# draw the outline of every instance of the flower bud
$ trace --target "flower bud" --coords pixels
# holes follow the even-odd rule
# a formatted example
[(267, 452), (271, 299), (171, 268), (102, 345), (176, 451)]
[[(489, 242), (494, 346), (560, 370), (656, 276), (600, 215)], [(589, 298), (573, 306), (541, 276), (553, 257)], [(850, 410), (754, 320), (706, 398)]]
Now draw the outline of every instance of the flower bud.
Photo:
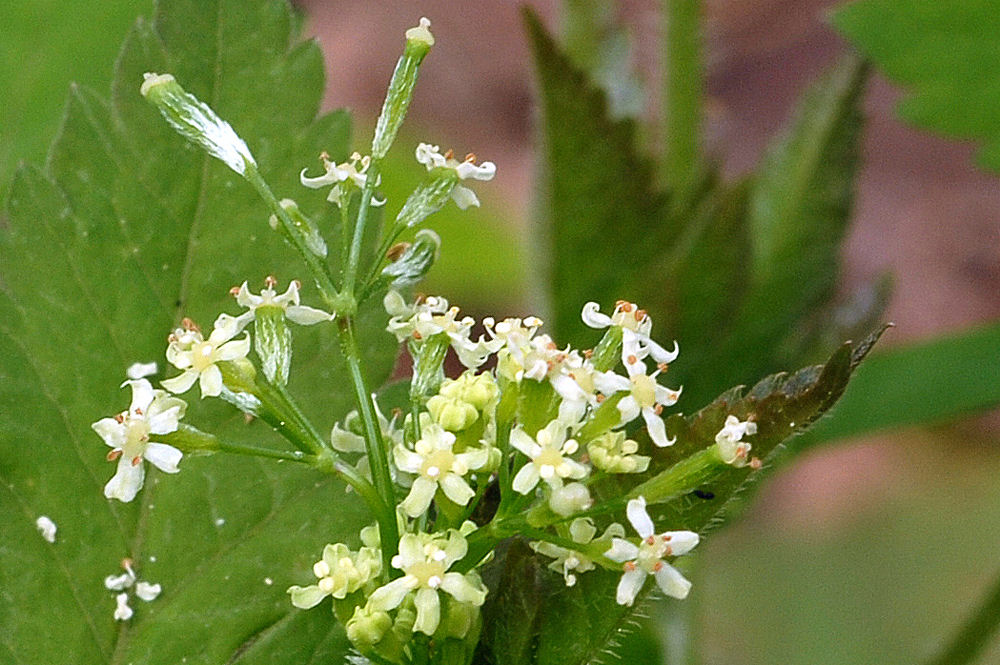
[(549, 502), (549, 507), (557, 514), (565, 517), (589, 508), (593, 503), (588, 490), (583, 484), (573, 482), (553, 490)]
[(381, 641), (393, 624), (392, 620), (387, 612), (367, 609), (367, 606), (358, 606), (346, 625), (347, 637), (354, 646), (363, 652), (370, 650), (372, 646)]
[(448, 397), (440, 394), (432, 397), (428, 400), (427, 407), (433, 418), (443, 429), (453, 432), (458, 432), (467, 428), (477, 421), (479, 417), (479, 413), (473, 405), (458, 398)]
[(145, 98), (156, 106), (168, 123), (180, 134), (226, 164), (238, 174), (245, 176), (248, 165), (256, 168), (256, 163), (248, 147), (227, 122), (223, 120), (206, 104), (184, 90), (170, 74), (146, 73), (140, 91)]

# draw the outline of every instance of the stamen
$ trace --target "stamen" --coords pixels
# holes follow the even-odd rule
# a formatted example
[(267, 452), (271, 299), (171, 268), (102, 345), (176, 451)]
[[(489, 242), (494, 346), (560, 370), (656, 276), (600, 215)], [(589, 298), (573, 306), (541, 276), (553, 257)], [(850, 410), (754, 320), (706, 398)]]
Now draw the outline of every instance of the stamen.
[(632, 572), (636, 569), (636, 565), (634, 561), (624, 562), (623, 567), (624, 571), (628, 572)]
[(654, 572), (658, 572), (663, 568), (664, 564), (662, 561), (658, 561), (654, 564), (653, 568)]
[[(236, 296), (238, 295), (241, 289), (239, 286), (234, 286), (229, 290), (229, 294), (235, 297)], [(169, 336), (168, 339), (169, 341)]]
[(647, 537), (646, 540), (646, 544), (650, 545), (651, 546), (655, 544), (655, 537), (651, 535), (652, 536)]
[(444, 155), (446, 159), (446, 160), (450, 160), (454, 158), (454, 153), (452, 149), (448, 149)]
[(653, 410), (656, 415), (661, 415), (663, 411), (663, 405), (661, 404), (656, 404), (656, 405)]
[(272, 275), (267, 275), (264, 280), (265, 285), (270, 288), (274, 288), (277, 284), (276, 278)]
[(121, 449), (114, 449), (107, 454), (106, 459), (109, 461), (115, 461), (121, 457), (123, 453)]
[(186, 330), (193, 332), (200, 332), (199, 326), (191, 319), (185, 316), (181, 321), (181, 326)]
[(122, 413), (116, 414), (114, 417), (115, 421), (120, 424), (124, 423), (126, 414), (124, 412)]
[(422, 334), (421, 336), (420, 332), (415, 330), (412, 335), (415, 340), (421, 340), (422, 338)]
[(141, 455), (134, 457), (131, 461), (131, 463), (133, 467), (139, 466), (140, 462), (141, 463), (142, 459)]
[(631, 354), (627, 357), (626, 361), (630, 364), (634, 364), (638, 362), (638, 358), (633, 354)]
[(465, 157), (465, 162), (473, 163), (474, 164), (477, 160), (477, 156), (473, 153), (468, 153)]

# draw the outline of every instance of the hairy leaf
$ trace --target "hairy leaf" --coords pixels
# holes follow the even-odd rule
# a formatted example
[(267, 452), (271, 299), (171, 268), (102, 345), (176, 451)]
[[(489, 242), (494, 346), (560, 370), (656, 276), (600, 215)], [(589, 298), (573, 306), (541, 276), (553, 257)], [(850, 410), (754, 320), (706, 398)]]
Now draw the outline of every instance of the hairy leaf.
[[(347, 154), (348, 119), (342, 112), (317, 117), (323, 83), (321, 55), (314, 44), (295, 42), (294, 20), (285, 2), (262, 0), (161, 0), (152, 22), (138, 20), (119, 55), (110, 100), (86, 88), (72, 88), (63, 127), (44, 171), (23, 167), (12, 186), (0, 246), (0, 507), (0, 621), (4, 659), (26, 664), (60, 662), (71, 644), (75, 663), (209, 663), (302, 662), (344, 653), (344, 635), (329, 622), (299, 617), (283, 589), (312, 579), (309, 568), (326, 542), (344, 538), (368, 520), (353, 494), (346, 496), (342, 486), (303, 468), (281, 468), (246, 458), (184, 458), (179, 475), (166, 477), (151, 469), (140, 497), (130, 505), (105, 500), (100, 489), (114, 471), (90, 423), (126, 408), (130, 396), (118, 387), (132, 362), (158, 360), (163, 375), (165, 336), (183, 315), (209, 327), (218, 312), (238, 313), (227, 289), (247, 278), (256, 291), (266, 274), (309, 282), (298, 259), (267, 226), (268, 211), (243, 181), (220, 163), (188, 147), (138, 94), (144, 71), (172, 72), (186, 88), (213, 106), (244, 137), (277, 193), (297, 198), (304, 212), (329, 232), (331, 216), (321, 194), (300, 188), (296, 174), (324, 149), (339, 159)], [(338, 358), (333, 330), (296, 327), (290, 391), (322, 431), (351, 405), (344, 371)], [(265, 425), (246, 422), (218, 400), (198, 401), (196, 389), (184, 397), (191, 402), (187, 420), (243, 443), (276, 443)], [(131, 557), (141, 579), (162, 584), (163, 594), (150, 604), (132, 598), (135, 617), (121, 625), (113, 620), (114, 596), (102, 583)], [(396, 344), (382, 329), (377, 298), (360, 323), (373, 386), (388, 374)], [(59, 526), (54, 545), (35, 532), (34, 519), (45, 514)], [(302, 298), (313, 305), (315, 295), (307, 285)]]
[(984, 144), (978, 156), (980, 164), (993, 171), (1000, 171), (1000, 112), (996, 103), (1000, 90), (1000, 41), (995, 37), (1000, 31), (1000, 5), (994, 0), (965, 0), (959, 3), (939, 2), (935, 0), (863, 0), (846, 4), (833, 15), (833, 24), (890, 78), (911, 91), (898, 108), (899, 115), (908, 123), (957, 138), (978, 140)]

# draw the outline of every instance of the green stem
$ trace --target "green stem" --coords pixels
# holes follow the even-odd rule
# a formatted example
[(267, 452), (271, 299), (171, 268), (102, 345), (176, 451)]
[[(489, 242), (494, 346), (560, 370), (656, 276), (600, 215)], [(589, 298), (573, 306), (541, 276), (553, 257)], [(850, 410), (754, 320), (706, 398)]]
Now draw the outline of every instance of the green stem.
[(701, 0), (664, 0), (662, 14), (665, 22), (664, 69), (665, 76), (663, 94), (664, 181), (674, 192), (683, 192), (694, 182), (700, 161), (699, 147), (702, 112), (703, 84), (703, 72), (701, 58)]
[(927, 665), (966, 665), (977, 662), (977, 658), (988, 644), (1000, 625), (1000, 577), (998, 577), (978, 609), (970, 616), (965, 624), (943, 651), (935, 658), (929, 661)]
[(343, 275), (343, 293), (353, 295), (359, 267), (360, 255), (375, 187), (379, 174), (379, 165), (374, 156), (366, 173), (365, 185), (362, 190), (361, 199), (347, 262)]
[(281, 223), (289, 240), (302, 257), (314, 280), (327, 307), (338, 313), (344, 312), (353, 313), (353, 300), (345, 298), (339, 294), (334, 286), (326, 265), (306, 246), (292, 220), (255, 167), (248, 163), (245, 176), (261, 197), (268, 205)]
[(255, 446), (218, 441), (218, 451), (226, 453), (260, 457), (282, 460), (306, 463), (315, 466), (318, 458), (314, 455), (309, 455), (299, 451), (285, 451), (263, 448)]
[(396, 498), (389, 468), (386, 448), (377, 419), (371, 393), (366, 384), (360, 365), (360, 354), (352, 318), (342, 316), (338, 321), (341, 334), (341, 343), (359, 410), (365, 429), (365, 443), (374, 486), (379, 498), (380, 508), (375, 511), (379, 527), (383, 564), (383, 569), (389, 576), (399, 572), (391, 566), (391, 559), (397, 553), (399, 536), (395, 513)]

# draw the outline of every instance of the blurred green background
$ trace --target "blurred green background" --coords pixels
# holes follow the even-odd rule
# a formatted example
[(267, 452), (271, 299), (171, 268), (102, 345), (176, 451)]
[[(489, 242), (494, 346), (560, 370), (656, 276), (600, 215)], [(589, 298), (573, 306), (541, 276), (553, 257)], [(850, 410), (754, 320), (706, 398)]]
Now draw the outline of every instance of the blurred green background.
[[(973, 421), (836, 444), (812, 451), (769, 482), (749, 508), (746, 519), (716, 535), (701, 550), (691, 605), (697, 626), (696, 643), (705, 664), (905, 664), (925, 659), (948, 637), (1000, 569), (1000, 456), (995, 415)], [(444, 240), (443, 257), (426, 286), (474, 313), (513, 314), (540, 304), (527, 283), (536, 257), (524, 237), (531, 218), (530, 194), (533, 181), (527, 56), (513, 8), (492, 19), (458, 3), (391, 3), (305, 2), (307, 32), (318, 36), (327, 53), (330, 104), (356, 103), (358, 136), (364, 136), (378, 107), (364, 83), (372, 79), (384, 85), (397, 51), (349, 38), (381, 31), (395, 36), (423, 11), (432, 12), (443, 49), (422, 82), (402, 145), (428, 140), (500, 163), (496, 185), (477, 188), (484, 207), (464, 216), (449, 208), (433, 222)], [(0, 71), (0, 193), (6, 194), (11, 175), (20, 160), (40, 164), (58, 128), (67, 88), (72, 81), (106, 91), (116, 53), (134, 17), (151, 12), (149, 0), (79, 0), (70, 3), (36, 0), (2, 3), (3, 55)], [(792, 23), (756, 25), (757, 32), (784, 45), (742, 63), (723, 63), (736, 71), (709, 78), (722, 105), (735, 79), (750, 87), (765, 79), (751, 64), (785, 56), (801, 78), (823, 65), (817, 54), (838, 47), (814, 18), (808, 28)], [(923, 318), (896, 302), (895, 319), (928, 321), (900, 331), (899, 339), (937, 332), (941, 326), (987, 319), (996, 311), (997, 290), (982, 295), (988, 306), (967, 312), (969, 299), (951, 292), (929, 294)], [(965, 196), (937, 198), (938, 213), (956, 220), (957, 235), (969, 234), (957, 223), (994, 205), (995, 196), (977, 194), (984, 186), (997, 190), (996, 180), (970, 171)], [(855, 273), (870, 264), (928, 272), (914, 257), (941, 251), (941, 237), (929, 233), (912, 239), (897, 259), (872, 264), (862, 237), (847, 248), (858, 253)], [(954, 156), (956, 148), (899, 129), (877, 113), (872, 128), (897, 143), (932, 147), (922, 158), (913, 158), (912, 171), (943, 154)], [(862, 211), (870, 214), (891, 204), (907, 210), (905, 179), (881, 162), (883, 153), (870, 151), (890, 202), (861, 198)], [(720, 146), (736, 170), (784, 117), (777, 112), (756, 120), (744, 143)], [(401, 199), (420, 175), (403, 149), (385, 169), (388, 196)], [(749, 37), (726, 27), (736, 9), (719, 12), (709, 29), (738, 41)], [(716, 108), (715, 143), (741, 125)], [(954, 192), (955, 173), (939, 171), (934, 190)], [(765, 18), (789, 3), (760, 0), (755, 16)], [(556, 25), (557, 2), (531, 2)], [(490, 36), (506, 33), (507, 43), (469, 32), (490, 20)], [(636, 62), (652, 51), (637, 28)], [(669, 621), (653, 621), (649, 630), (669, 640)], [(467, 89), (478, 90), (478, 103), (493, 104), (491, 114), (467, 100)], [(900, 274), (901, 298), (912, 298), (913, 282)], [(656, 10), (653, 2), (632, 6), (631, 17)], [(999, 640), (980, 662), (1000, 662)], [(983, 257), (973, 252), (964, 263), (974, 271)], [(875, 83), (875, 100), (886, 94), (884, 82)], [(750, 95), (755, 100), (767, 95), (763, 86)], [(491, 127), (497, 115), (509, 120)], [(480, 149), (480, 140), (497, 152)]]

